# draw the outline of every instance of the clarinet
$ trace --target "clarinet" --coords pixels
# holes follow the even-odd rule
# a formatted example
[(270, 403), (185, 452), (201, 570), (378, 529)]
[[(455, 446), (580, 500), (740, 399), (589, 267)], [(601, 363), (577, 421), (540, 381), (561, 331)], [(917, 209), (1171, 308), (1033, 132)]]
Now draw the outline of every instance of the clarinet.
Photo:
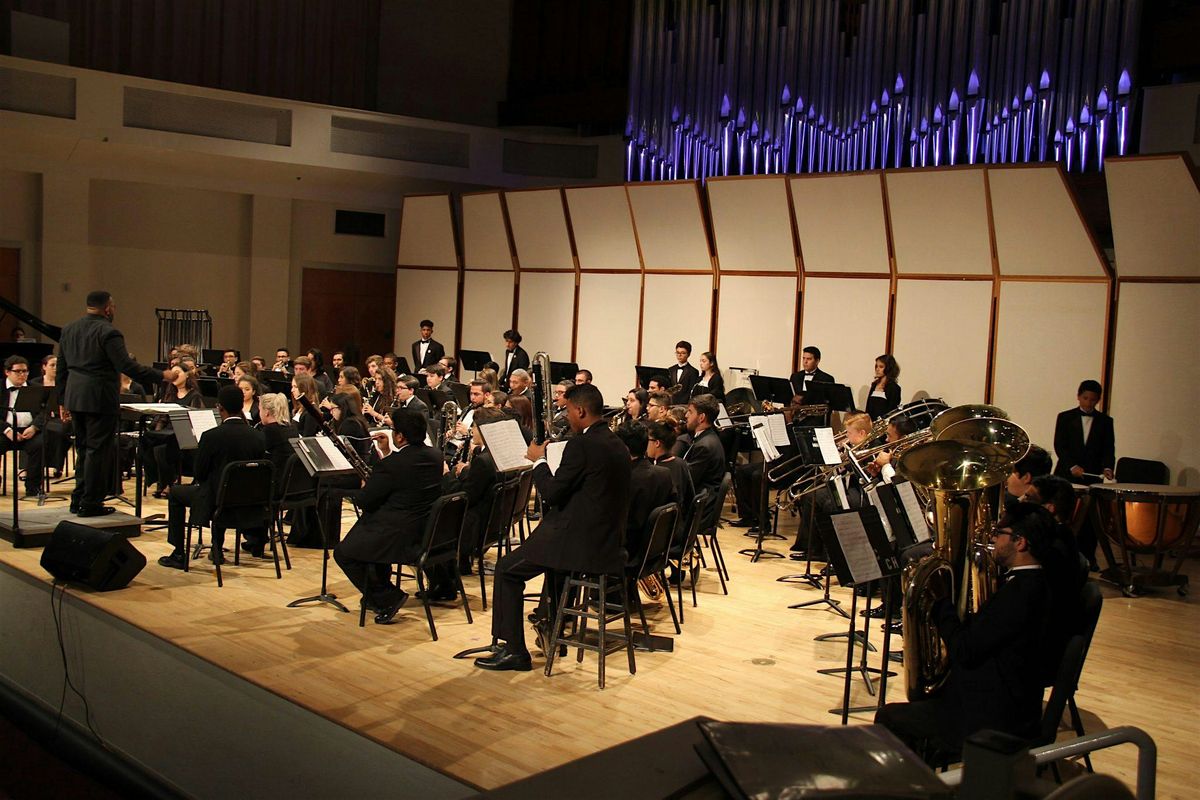
[(325, 419), (316, 406), (308, 397), (302, 394), (298, 399), (305, 411), (314, 417), (319, 423), (322, 433), (333, 442), (334, 446), (339, 450), (351, 465), (364, 483), (368, 480), (371, 474), (371, 469), (352, 446), (346, 444)]

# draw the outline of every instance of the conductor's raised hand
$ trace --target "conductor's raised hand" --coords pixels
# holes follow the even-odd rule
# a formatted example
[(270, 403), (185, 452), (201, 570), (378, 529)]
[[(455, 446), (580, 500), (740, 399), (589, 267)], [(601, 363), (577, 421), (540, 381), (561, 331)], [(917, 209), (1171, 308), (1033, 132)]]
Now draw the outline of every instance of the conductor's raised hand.
[(170, 367), (163, 371), (163, 378), (164, 382), (172, 382), (180, 376), (181, 370), (177, 367)]

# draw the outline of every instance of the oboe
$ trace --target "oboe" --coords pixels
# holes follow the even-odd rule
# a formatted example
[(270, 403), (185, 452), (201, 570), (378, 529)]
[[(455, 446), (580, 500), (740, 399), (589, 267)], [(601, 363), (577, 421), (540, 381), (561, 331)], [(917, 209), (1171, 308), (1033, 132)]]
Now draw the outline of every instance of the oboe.
[(353, 447), (344, 442), (320, 412), (316, 405), (305, 395), (301, 394), (298, 400), (307, 412), (317, 420), (324, 435), (331, 440), (334, 445), (343, 455), (351, 465), (364, 483), (368, 480), (371, 474), (371, 469)]

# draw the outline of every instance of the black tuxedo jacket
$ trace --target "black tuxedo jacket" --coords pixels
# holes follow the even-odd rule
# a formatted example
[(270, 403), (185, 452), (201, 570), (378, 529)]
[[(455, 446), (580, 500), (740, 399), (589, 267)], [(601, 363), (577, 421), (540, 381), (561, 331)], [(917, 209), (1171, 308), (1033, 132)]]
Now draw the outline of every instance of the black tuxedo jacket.
[[(792, 374), (790, 380), (793, 390), (797, 394), (803, 394), (805, 372), (802, 370)], [(811, 381), (813, 382), (832, 383), (836, 382), (833, 376), (817, 368), (814, 372)]]
[[(3, 420), (0, 424), (0, 430), (6, 430), (12, 426), (13, 413), (10, 409), (9, 402), (10, 394), (5, 380), (0, 380), (0, 412), (3, 416)], [(32, 426), (39, 431), (44, 429), (48, 415), (52, 410), (56, 413), (57, 409), (50, 409), (43, 405), (38, 412), (32, 412)], [(27, 384), (18, 389), (14, 405), (20, 406), (22, 402), (22, 394), (27, 391), (39, 393), (43, 391), (41, 386)], [(17, 430), (23, 430), (19, 425)], [(29, 402), (27, 397), (24, 402)]]
[(418, 371), (422, 368), (428, 366), (438, 363), (445, 355), (444, 345), (431, 338), (424, 359), (420, 358), (420, 348), (421, 340), (414, 341), (411, 346), (412, 359), (411, 361), (414, 371)]
[(60, 387), (61, 402), (70, 411), (117, 415), (119, 411), (119, 375), (123, 373), (147, 386), (154, 386), (162, 382), (163, 374), (158, 370), (140, 365), (129, 354), (122, 334), (102, 315), (88, 314), (64, 327), (60, 340), (56, 379), (56, 385)]
[(517, 369), (524, 369), (528, 370), (531, 362), (528, 353), (518, 344), (512, 352), (513, 356), (511, 366), (507, 366), (508, 352), (502, 352), (499, 360), (501, 371), (499, 379), (507, 391), (508, 385), (508, 379), (511, 372)]
[(462, 557), (468, 557), (470, 549), (478, 544), (491, 509), (491, 493), (498, 480), (498, 475), (493, 457), (489, 451), (483, 449), (475, 452), (470, 463), (460, 476), (455, 476), (453, 469), (443, 477), (443, 493), (447, 494), (460, 491), (465, 492), (467, 496), (467, 506), (465, 526), (466, 532), (463, 539), (464, 546), (461, 552)]
[(689, 363), (682, 366), (677, 364), (668, 369), (667, 376), (669, 386), (680, 385), (681, 389), (672, 398), (673, 404), (685, 404), (691, 396), (692, 387), (699, 381), (699, 371)]
[(363, 513), (338, 546), (344, 554), (359, 561), (383, 563), (414, 562), (421, 552), (425, 524), (431, 506), (441, 494), (443, 459), (440, 450), (417, 443), (412, 443), (382, 460), (375, 466), (358, 498), (358, 504)]
[[(225, 420), (215, 428), (204, 433), (199, 442), (194, 461), (194, 483), (199, 487), (193, 495), (191, 505), (193, 522), (203, 524), (208, 522), (212, 517), (223, 472), (226, 465), (232, 462), (266, 458), (266, 441), (263, 432), (252, 427), (239, 415)], [(237, 514), (232, 517), (218, 520), (225, 527), (241, 527), (252, 522), (243, 514)]]
[(714, 494), (719, 488), (726, 471), (725, 451), (716, 429), (710, 427), (695, 437), (684, 459), (689, 464), (693, 483), (696, 493), (706, 490)]
[(677, 500), (674, 482), (670, 470), (643, 458), (633, 462), (631, 473), (631, 490), (626, 532), (626, 549), (631, 565), (639, 565), (648, 536), (647, 523), (654, 509)]
[(534, 482), (539, 495), (550, 510), (519, 551), (532, 563), (553, 569), (567, 571), (580, 570), (603, 571), (618, 575), (625, 567), (623, 540), (627, 522), (631, 485), (631, 465), (628, 449), (604, 423), (600, 422), (567, 441), (557, 473), (552, 475), (547, 464), (540, 464), (534, 468)]
[[(296, 453), (289, 443), (301, 434), (295, 426), (276, 423), (262, 425), (260, 429), (263, 435), (265, 444), (265, 456), (270, 459), (275, 466), (276, 482), (282, 481), (284, 476), (284, 468), (289, 458)], [(282, 492), (282, 486), (277, 486), (277, 493)]]
[(430, 416), (430, 409), (423, 401), (414, 396), (410, 400), (407, 406), (402, 406), (405, 408), (412, 411), (417, 411), (426, 416), (426, 417)]
[(1053, 473), (1075, 483), (1088, 484), (1098, 482), (1097, 478), (1075, 477), (1070, 474), (1070, 467), (1081, 466), (1086, 473), (1099, 474), (1105, 469), (1112, 469), (1115, 464), (1115, 439), (1112, 417), (1098, 411), (1093, 413), (1091, 429), (1085, 445), (1083, 438), (1082, 414), (1077, 407), (1060, 413), (1057, 417), (1054, 438), (1054, 449), (1058, 460)]

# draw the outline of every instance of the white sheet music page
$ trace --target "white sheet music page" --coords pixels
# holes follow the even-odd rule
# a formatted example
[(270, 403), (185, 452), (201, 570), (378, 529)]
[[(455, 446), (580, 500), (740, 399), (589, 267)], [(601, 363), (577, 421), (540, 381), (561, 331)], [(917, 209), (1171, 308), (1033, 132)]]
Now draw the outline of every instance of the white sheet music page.
[(528, 447), (517, 422), (513, 418), (481, 426), (480, 430), (488, 449), (491, 453), (498, 472), (504, 472), (526, 469), (533, 465), (526, 457)]
[(748, 420), (753, 436), (766, 461), (773, 461), (779, 458), (779, 453), (772, 443), (769, 429), (765, 417), (761, 415), (750, 416)]
[(552, 475), (556, 474), (562, 460), (567, 445), (567, 441), (556, 441), (547, 443), (545, 453), (548, 466)]
[(840, 464), (841, 460), (840, 454), (838, 450), (832, 428), (815, 428), (814, 431), (819, 450), (825, 465), (833, 465)]
[(767, 421), (772, 443), (777, 447), (786, 447), (790, 445), (791, 441), (788, 433), (786, 419), (783, 414), (771, 414), (766, 416)]
[(719, 411), (717, 419), (715, 423), (715, 427), (720, 428), (726, 428), (731, 426), (732, 422), (724, 403), (719, 403)]
[(835, 475), (831, 480), (833, 486), (838, 500), (840, 509), (845, 510), (849, 510), (850, 506), (842, 476)]
[(337, 447), (332, 440), (322, 436), (315, 439), (322, 453), (332, 466), (334, 470), (338, 470), (353, 471), (353, 467), (345, 456)]
[(216, 428), (220, 423), (215, 413), (210, 409), (189, 409), (188, 414), (189, 422), (196, 440), (199, 441), (204, 433), (209, 430)]
[(183, 407), (176, 403), (125, 403), (120, 406), (123, 409), (145, 414), (156, 413), (168, 413), (173, 410), (179, 410)]
[(931, 539), (931, 532), (919, 500), (916, 495), (913, 485), (908, 481), (893, 484), (901, 501), (904, 512), (914, 533), (916, 542), (923, 542)]
[(881, 578), (882, 574), (859, 513), (832, 514), (831, 519), (855, 586)]
[(866, 491), (867, 496), (878, 511), (880, 520), (889, 542), (895, 542), (895, 536), (882, 503), (878, 496), (878, 492), (876, 487), (873, 486)]

